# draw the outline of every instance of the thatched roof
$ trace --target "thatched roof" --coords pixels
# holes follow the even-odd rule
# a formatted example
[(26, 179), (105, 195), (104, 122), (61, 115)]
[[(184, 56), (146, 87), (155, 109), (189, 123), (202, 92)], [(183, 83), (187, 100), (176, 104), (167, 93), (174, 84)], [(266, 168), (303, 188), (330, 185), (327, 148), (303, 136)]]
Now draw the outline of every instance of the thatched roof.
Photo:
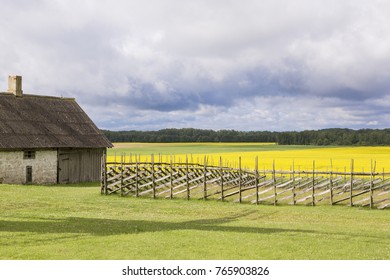
[(95, 148), (112, 147), (111, 142), (105, 137), (74, 99), (32, 95), (23, 94), (20, 98), (11, 93), (0, 93), (0, 149), (52, 148)]

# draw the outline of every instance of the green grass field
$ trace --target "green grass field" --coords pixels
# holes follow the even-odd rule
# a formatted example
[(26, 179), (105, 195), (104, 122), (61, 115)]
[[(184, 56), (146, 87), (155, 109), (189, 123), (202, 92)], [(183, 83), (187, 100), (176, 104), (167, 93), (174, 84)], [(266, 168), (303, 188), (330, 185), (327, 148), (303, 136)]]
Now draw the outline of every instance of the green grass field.
[(114, 148), (109, 150), (109, 155), (124, 153), (131, 153), (145, 155), (149, 156), (151, 154), (157, 154), (161, 153), (169, 155), (174, 154), (217, 154), (233, 152), (251, 152), (270, 151), (293, 150), (309, 149), (313, 146), (289, 145), (277, 145), (274, 143), (114, 143)]
[(109, 196), (100, 195), (100, 189), (96, 183), (79, 186), (38, 186), (0, 185), (0, 259), (180, 259), (334, 259), (390, 259), (390, 216), (387, 210), (372, 210), (352, 207), (322, 206), (311, 207), (299, 206), (261, 206), (214, 201), (170, 200)]

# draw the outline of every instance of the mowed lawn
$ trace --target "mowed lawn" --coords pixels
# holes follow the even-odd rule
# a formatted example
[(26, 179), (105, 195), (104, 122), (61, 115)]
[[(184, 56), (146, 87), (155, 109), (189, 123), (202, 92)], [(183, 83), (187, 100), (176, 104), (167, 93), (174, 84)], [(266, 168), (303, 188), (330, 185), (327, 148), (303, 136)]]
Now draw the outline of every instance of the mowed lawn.
[(300, 206), (270, 206), (242, 204), (216, 201), (172, 200), (110, 196), (101, 195), (98, 184), (62, 186), (34, 186), (0, 185), (0, 259), (169, 259), (282, 259), (286, 260), (295, 259), (390, 259), (390, 212), (386, 210), (372, 210), (353, 207), (323, 206), (310, 207)]

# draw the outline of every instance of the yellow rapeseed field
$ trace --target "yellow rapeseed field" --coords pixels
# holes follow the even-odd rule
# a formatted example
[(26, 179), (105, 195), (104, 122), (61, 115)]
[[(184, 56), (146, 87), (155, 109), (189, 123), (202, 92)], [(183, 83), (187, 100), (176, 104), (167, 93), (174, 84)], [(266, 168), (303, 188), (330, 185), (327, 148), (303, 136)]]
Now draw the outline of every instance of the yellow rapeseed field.
[[(315, 169), (328, 171), (332, 168), (333, 171), (349, 171), (351, 167), (351, 160), (353, 159), (354, 170), (369, 172), (371, 168), (371, 160), (373, 168), (380, 172), (384, 169), (390, 172), (390, 147), (346, 147), (342, 148), (327, 148), (295, 150), (274, 151), (252, 152), (233, 152), (217, 154), (195, 154), (188, 156), (190, 161), (202, 163), (205, 155), (209, 164), (218, 165), (221, 158), (224, 166), (239, 167), (239, 159), (241, 156), (241, 164), (242, 168), (255, 169), (256, 156), (258, 159), (258, 169), (272, 169), (274, 165), (276, 169), (287, 170), (297, 169), (304, 170), (312, 170), (314, 164)], [(176, 160), (180, 159), (183, 163), (187, 157), (183, 153), (175, 156)]]
[(373, 168), (375, 167), (377, 171), (382, 171), (383, 167), (389, 169), (390, 165), (390, 148), (386, 147), (345, 147), (343, 148), (328, 148), (297, 150), (275, 151), (256, 153), (257, 152), (235, 153), (231, 153), (225, 156), (231, 161), (241, 156), (242, 160), (242, 165), (252, 169), (254, 168), (254, 157), (259, 156), (259, 169), (271, 169), (274, 163), (276, 169), (280, 169), (284, 170), (291, 169), (312, 170), (313, 164), (317, 170), (330, 170), (331, 168), (335, 171), (351, 170), (351, 160), (354, 159), (354, 171), (370, 171), (371, 161), (373, 162)]
[[(258, 158), (258, 163), (259, 169), (272, 169), (274, 163), (276, 170), (290, 170), (294, 167), (295, 170), (312, 170), (314, 161), (315, 169), (320, 170), (328, 171), (332, 168), (333, 171), (349, 171), (351, 167), (351, 160), (354, 159), (354, 171), (360, 171), (369, 172), (371, 167), (371, 162), (376, 171), (380, 172), (385, 171), (390, 171), (390, 147), (333, 147), (303, 146), (284, 146), (268, 143), (171, 143), (167, 144), (127, 143), (116, 143), (114, 148), (109, 151), (108, 157), (108, 161), (119, 161), (121, 156), (126, 155), (125, 161), (134, 160), (136, 155), (145, 161), (150, 160), (150, 155), (154, 154), (155, 161), (164, 161), (169, 162), (171, 159), (176, 162), (185, 162), (187, 157), (189, 162), (193, 162), (202, 164), (206, 157), (208, 165), (219, 165), (221, 158), (223, 166), (238, 167), (240, 157), (242, 168), (255, 169), (255, 159)], [(132, 159), (129, 158), (131, 153)]]

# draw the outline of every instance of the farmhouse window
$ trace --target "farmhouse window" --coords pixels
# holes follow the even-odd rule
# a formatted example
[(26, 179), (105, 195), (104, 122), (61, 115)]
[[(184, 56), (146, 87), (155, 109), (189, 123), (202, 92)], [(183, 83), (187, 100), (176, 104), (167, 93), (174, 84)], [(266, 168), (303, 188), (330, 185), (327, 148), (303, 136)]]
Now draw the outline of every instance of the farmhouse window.
[(26, 159), (35, 159), (35, 151), (31, 150), (28, 150), (24, 151), (24, 153), (23, 158)]

